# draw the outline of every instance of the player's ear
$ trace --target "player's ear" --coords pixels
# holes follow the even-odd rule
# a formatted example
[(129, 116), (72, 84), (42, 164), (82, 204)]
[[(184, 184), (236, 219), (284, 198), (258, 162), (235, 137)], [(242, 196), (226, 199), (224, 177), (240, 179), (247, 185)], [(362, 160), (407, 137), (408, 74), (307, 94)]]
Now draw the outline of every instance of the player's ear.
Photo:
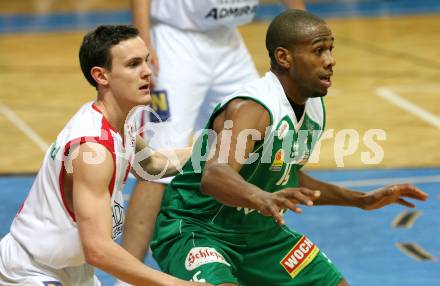
[(278, 65), (283, 68), (288, 69), (290, 68), (293, 63), (293, 58), (289, 50), (283, 47), (277, 47), (274, 52), (275, 58)]
[(91, 70), (91, 75), (97, 83), (99, 85), (104, 85), (104, 86), (108, 84), (108, 79), (104, 68), (96, 66), (93, 66)]

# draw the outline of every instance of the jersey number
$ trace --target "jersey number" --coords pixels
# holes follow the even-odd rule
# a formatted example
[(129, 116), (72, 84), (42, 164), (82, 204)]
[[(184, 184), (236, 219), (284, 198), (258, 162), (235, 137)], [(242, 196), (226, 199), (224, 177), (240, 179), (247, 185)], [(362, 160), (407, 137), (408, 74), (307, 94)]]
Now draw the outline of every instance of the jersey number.
[(282, 176), (276, 183), (276, 185), (282, 185), (282, 186), (286, 185), (290, 178), (291, 171), (292, 167), (293, 164), (288, 163), (287, 162), (286, 167)]

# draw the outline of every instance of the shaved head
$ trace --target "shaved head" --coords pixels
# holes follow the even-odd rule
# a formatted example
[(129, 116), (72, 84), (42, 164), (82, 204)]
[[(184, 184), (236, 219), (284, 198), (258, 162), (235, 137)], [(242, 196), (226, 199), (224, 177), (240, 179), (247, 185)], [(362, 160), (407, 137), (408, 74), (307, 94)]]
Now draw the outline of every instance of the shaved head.
[(305, 11), (292, 9), (285, 11), (279, 15), (270, 23), (266, 36), (266, 46), (271, 62), (271, 66), (276, 66), (277, 64), (274, 53), (277, 47), (281, 47), (289, 49), (295, 48), (295, 45), (304, 40), (309, 30), (319, 25), (325, 24), (325, 21), (319, 17)]

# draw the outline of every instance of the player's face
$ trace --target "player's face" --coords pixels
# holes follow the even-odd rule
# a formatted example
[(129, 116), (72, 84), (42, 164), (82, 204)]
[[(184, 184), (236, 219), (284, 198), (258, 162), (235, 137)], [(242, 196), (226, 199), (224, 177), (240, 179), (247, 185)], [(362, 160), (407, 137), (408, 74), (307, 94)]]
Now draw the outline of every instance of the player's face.
[(151, 70), (149, 64), (149, 52), (144, 42), (140, 37), (133, 38), (123, 41), (111, 48), (112, 60), (112, 67), (110, 71), (107, 71), (109, 86), (114, 96), (118, 99), (119, 103), (126, 105), (130, 107), (137, 105), (147, 105), (150, 101), (150, 84)]
[(326, 95), (328, 89), (331, 85), (331, 77), (333, 74), (333, 67), (336, 63), (332, 53), (334, 40), (330, 28), (325, 24), (311, 27), (305, 32), (305, 37), (303, 42), (297, 45), (293, 52), (293, 65), (290, 71), (291, 76), (301, 95), (306, 98), (313, 97), (321, 97)]

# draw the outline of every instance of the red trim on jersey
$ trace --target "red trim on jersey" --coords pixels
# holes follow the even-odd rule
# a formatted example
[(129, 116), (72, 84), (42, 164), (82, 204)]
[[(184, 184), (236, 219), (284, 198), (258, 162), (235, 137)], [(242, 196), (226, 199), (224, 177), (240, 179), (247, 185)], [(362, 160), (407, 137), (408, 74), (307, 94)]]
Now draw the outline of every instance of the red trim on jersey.
[(112, 130), (117, 133), (116, 129), (112, 127), (110, 123), (107, 120), (101, 110), (97, 107), (96, 102), (93, 102), (92, 104), (92, 108), (98, 112), (103, 115), (103, 127), (108, 127)]
[[(95, 102), (92, 103), (92, 108), (98, 112), (103, 115), (103, 119), (102, 124), (103, 122), (103, 127), (107, 127), (114, 131), (114, 132), (118, 133), (115, 128), (113, 128), (109, 122), (107, 120), (104, 115), (101, 111), (97, 106)], [(125, 136), (122, 136), (121, 134), (123, 147), (125, 147)]]
[(125, 175), (123, 180), (123, 184), (125, 184), (127, 180), (129, 173), (131, 169), (131, 163), (129, 162), (127, 167)]
[(112, 196), (115, 182), (116, 170), (116, 156), (114, 148), (114, 141), (111, 132), (112, 129), (115, 133), (117, 133), (115, 129), (112, 127), (103, 114), (97, 107), (95, 103), (93, 103), (92, 106), (93, 108), (103, 115), (102, 118), (101, 125), (102, 123), (101, 130), (101, 142), (98, 143), (105, 145), (112, 155), (113, 159), (114, 171), (109, 187), (110, 196)]
[(140, 124), (141, 132), (139, 135), (143, 138), (144, 138), (144, 134), (145, 118), (145, 112), (144, 110), (141, 114), (141, 120)]
[[(65, 145), (64, 150), (64, 157), (67, 157), (70, 151), (72, 145), (80, 145), (87, 142), (91, 142), (100, 144), (107, 148), (110, 152), (112, 156), (113, 160), (114, 169), (112, 177), (108, 187), (109, 192), (111, 197), (114, 189), (116, 174), (116, 156), (114, 146), (114, 141), (110, 129), (112, 129), (110, 125), (103, 115), (102, 120), (101, 133), (100, 137), (95, 137), (89, 136), (77, 138), (70, 141)], [(65, 170), (64, 160), (62, 160), (62, 166), (60, 170), (59, 179), (59, 184), (62, 201), (65, 208), (73, 220), (73, 221), (77, 221), (76, 220), (73, 210), (69, 208), (67, 203), (64, 199), (63, 182), (63, 177)], [(93, 105), (91, 106), (96, 109)], [(99, 110), (96, 111), (100, 112)]]
[(20, 204), (22, 205), (20, 205), (18, 210), (16, 214), (16, 217), (20, 214), (24, 206), (25, 202), (25, 201)]
[[(63, 158), (62, 163), (59, 176), (59, 185), (61, 197), (63, 204), (65, 208), (69, 214), (72, 219), (72, 220), (76, 222), (76, 219), (74, 213), (69, 207), (67, 203), (64, 198), (63, 182), (63, 178), (65, 167), (64, 160)], [(67, 145), (66, 145), (65, 149), (67, 152), (66, 147), (67, 149)], [(70, 141), (68, 144), (69, 145), (70, 145)], [(70, 149), (70, 146), (69, 147)]]

